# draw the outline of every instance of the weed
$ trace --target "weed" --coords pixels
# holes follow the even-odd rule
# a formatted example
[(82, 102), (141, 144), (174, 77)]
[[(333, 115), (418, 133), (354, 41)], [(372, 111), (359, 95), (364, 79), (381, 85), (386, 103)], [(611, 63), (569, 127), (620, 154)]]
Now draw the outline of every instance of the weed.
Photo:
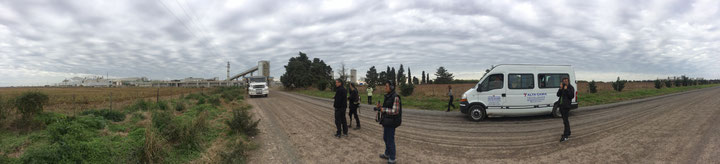
[(249, 136), (253, 136), (257, 135), (259, 131), (257, 127), (258, 124), (260, 120), (254, 121), (253, 120), (253, 115), (251, 115), (248, 110), (251, 107), (247, 106), (245, 107), (237, 108), (233, 109), (232, 113), (232, 117), (231, 119), (226, 121), (225, 123), (230, 127), (231, 133), (229, 134), (236, 134), (240, 133), (245, 134)]
[(163, 157), (165, 154), (164, 140), (155, 133), (149, 128), (145, 130), (145, 134), (144, 143), (140, 153), (139, 154), (140, 162), (143, 163), (162, 163), (163, 159)]
[(93, 109), (91, 110), (87, 110), (82, 112), (81, 115), (89, 115), (91, 114), (96, 116), (100, 116), (108, 120), (110, 120), (116, 122), (123, 121), (125, 118), (125, 114), (119, 111), (112, 110), (108, 109)]

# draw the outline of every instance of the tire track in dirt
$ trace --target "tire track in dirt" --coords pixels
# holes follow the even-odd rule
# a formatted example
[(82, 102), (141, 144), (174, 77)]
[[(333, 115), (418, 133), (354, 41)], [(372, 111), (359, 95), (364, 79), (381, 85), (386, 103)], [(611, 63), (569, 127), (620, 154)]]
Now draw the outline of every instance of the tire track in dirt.
[[(719, 100), (720, 88), (715, 87), (637, 103), (596, 110), (581, 109), (573, 111), (570, 118), (573, 135), (570, 142), (558, 143), (557, 140), (562, 132), (562, 119), (543, 116), (512, 118), (493, 118), (483, 122), (472, 122), (459, 112), (429, 111), (406, 109), (403, 114), (403, 125), (397, 129), (398, 158), (403, 162), (419, 163), (436, 162), (464, 163), (469, 162), (549, 162), (562, 160), (580, 162), (647, 162), (642, 159), (658, 162), (676, 161), (681, 162), (689, 160), (698, 162), (717, 161), (718, 157), (712, 156), (712, 152), (718, 153), (716, 149), (719, 141), (714, 135), (718, 134)], [(361, 130), (350, 130), (350, 137), (337, 139), (332, 136), (335, 132), (332, 104), (330, 100), (277, 91), (271, 97), (248, 100), (257, 108), (256, 112), (277, 117), (276, 124), (264, 128), (279, 129), (287, 135), (288, 143), (296, 150), (299, 160), (311, 163), (349, 162), (353, 163), (384, 162), (375, 156), (385, 150), (382, 138), (382, 128), (374, 121), (375, 114), (369, 105), (363, 104), (360, 109)]]

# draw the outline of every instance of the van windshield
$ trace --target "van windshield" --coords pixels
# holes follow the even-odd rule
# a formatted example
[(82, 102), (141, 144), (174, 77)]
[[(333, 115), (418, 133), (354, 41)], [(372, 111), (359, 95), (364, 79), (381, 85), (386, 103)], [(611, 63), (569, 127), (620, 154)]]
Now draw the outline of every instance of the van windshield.
[(503, 87), (503, 74), (494, 74), (489, 76), (477, 87), (481, 87), (483, 91), (489, 91), (495, 89), (502, 89)]

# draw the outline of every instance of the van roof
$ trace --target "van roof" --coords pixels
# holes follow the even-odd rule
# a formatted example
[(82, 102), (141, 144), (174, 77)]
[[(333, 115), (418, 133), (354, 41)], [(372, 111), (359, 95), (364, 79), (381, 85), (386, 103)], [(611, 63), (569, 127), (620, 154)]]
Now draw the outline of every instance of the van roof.
[(500, 66), (508, 65), (509, 66), (572, 66), (570, 65), (557, 65), (541, 64), (497, 64), (499, 65), (495, 65), (495, 67)]

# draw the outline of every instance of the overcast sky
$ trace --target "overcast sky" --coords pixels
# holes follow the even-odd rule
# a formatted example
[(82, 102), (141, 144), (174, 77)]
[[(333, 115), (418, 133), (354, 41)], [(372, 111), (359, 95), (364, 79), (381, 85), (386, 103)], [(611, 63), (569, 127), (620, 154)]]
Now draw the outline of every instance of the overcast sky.
[(397, 67), (401, 64), (411, 68), (413, 75), (419, 75), (422, 70), (433, 72), (440, 66), (444, 66), (458, 78), (477, 80), (490, 65), (508, 63), (573, 64), (579, 80), (612, 80), (619, 76), (625, 79), (650, 79), (685, 74), (695, 77), (720, 78), (720, 0), (670, 0), (654, 1), (632, 0), (511, 1), (507, 0), (487, 1), (420, 1), (398, 0), (375, 1), (251, 0), (232, 1), (186, 0), (0, 0), (0, 86), (37, 85), (53, 84), (75, 76), (146, 77), (158, 80), (180, 79), (187, 77), (226, 78), (226, 62), (231, 61), (231, 73), (238, 73), (257, 64), (257, 60), (270, 60), (272, 76), (279, 79), (289, 58), (301, 51), (324, 60), (335, 69), (343, 62), (350, 68), (356, 68), (361, 77), (370, 66), (379, 66), (381, 71), (388, 65)]

